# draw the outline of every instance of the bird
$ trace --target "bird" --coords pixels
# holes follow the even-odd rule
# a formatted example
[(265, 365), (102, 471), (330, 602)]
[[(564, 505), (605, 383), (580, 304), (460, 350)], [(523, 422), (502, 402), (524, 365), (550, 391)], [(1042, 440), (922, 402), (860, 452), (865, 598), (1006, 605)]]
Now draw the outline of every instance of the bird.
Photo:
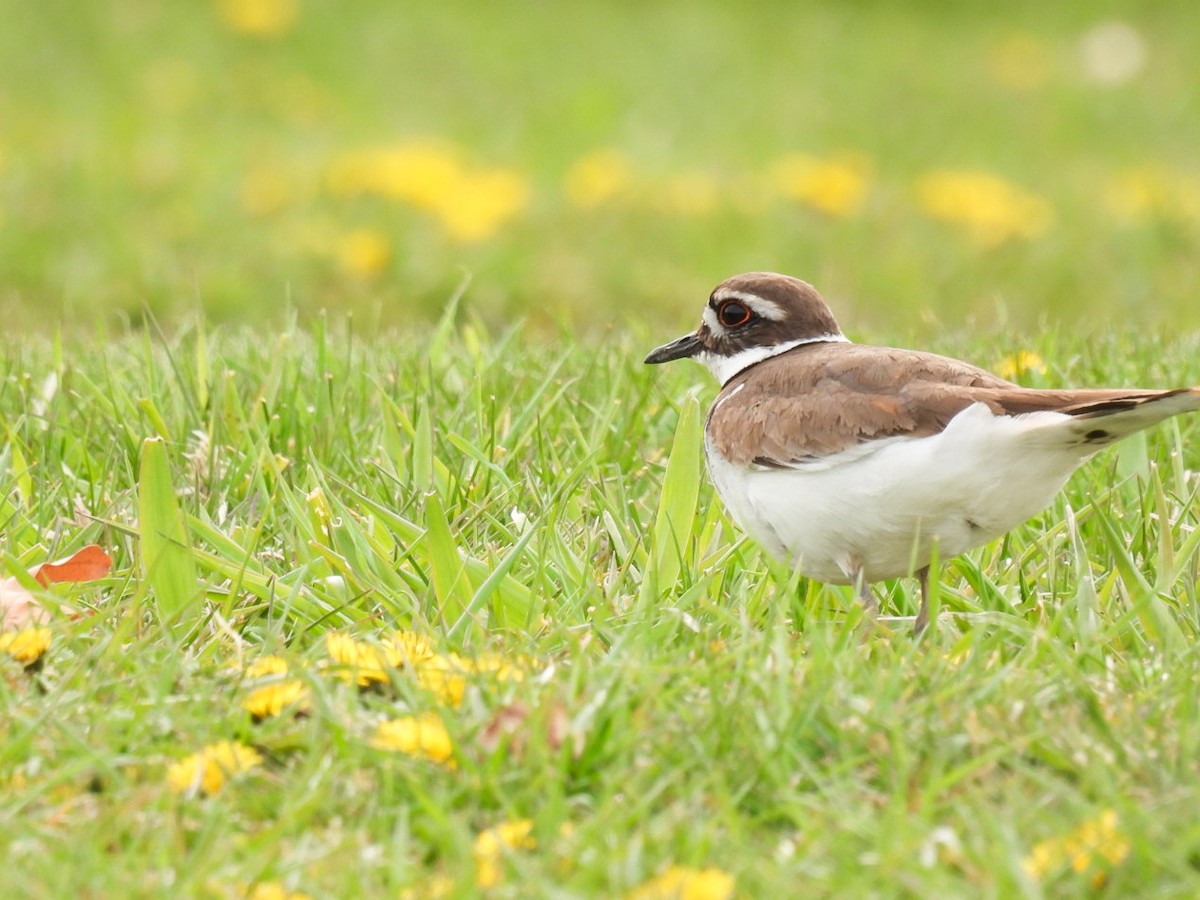
[(771, 272), (751, 272), (730, 277), (711, 291), (698, 329), (650, 351), (644, 362), (651, 365), (691, 357), (706, 366), (721, 385), (704, 423), (704, 450), (711, 479), (731, 519), (769, 552), (807, 577), (826, 583), (852, 585), (872, 620), (879, 614), (871, 583), (915, 574), (922, 598), (913, 628), (919, 636), (930, 625), (929, 569), (935, 557), (944, 561), (999, 537), (1047, 507), (1079, 466), (1104, 447), (1175, 415), (1200, 409), (1200, 389), (1042, 389), (1023, 387), (969, 363), (933, 353), (850, 342), (817, 289), (801, 279)]

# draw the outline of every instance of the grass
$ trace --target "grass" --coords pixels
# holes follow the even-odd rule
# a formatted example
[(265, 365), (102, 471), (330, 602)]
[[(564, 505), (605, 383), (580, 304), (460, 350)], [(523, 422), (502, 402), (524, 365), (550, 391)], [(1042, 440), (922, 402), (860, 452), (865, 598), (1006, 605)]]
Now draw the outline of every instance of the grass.
[[(786, 896), (1194, 896), (1200, 887), (1200, 831), (1196, 827), (1199, 419), (1179, 420), (1103, 454), (1078, 473), (1053, 507), (1001, 540), (941, 566), (939, 627), (919, 643), (902, 623), (862, 641), (854, 598), (779, 570), (727, 522), (701, 469), (698, 426), (715, 387), (692, 365), (645, 369), (644, 352), (688, 327), (712, 284), (740, 270), (771, 269), (806, 276), (829, 295), (850, 336), (959, 354), (1038, 386), (1200, 384), (1195, 247), (1200, 225), (1195, 4), (1010, 4), (1001, 9), (882, 3), (519, 4), (335, 4), (327, 0), (84, 4), (9, 4), (0, 39), (0, 247), (0, 578), (99, 542), (116, 560), (100, 583), (42, 588), (53, 645), (29, 670), (0, 649), (0, 846), (10, 864), (5, 896), (216, 896), (625, 896), (693, 872), (692, 896)], [(1083, 52), (1111, 17), (1131, 28), (1142, 65), (1108, 81)], [(243, 704), (264, 687), (304, 698), (257, 723)], [(885, 611), (914, 614), (914, 584), (881, 585)], [(227, 741), (218, 758), (261, 762), (224, 775), (192, 756)]]
[[(1103, 454), (1077, 475), (1054, 507), (1005, 538), (943, 568), (940, 627), (919, 643), (903, 624), (862, 641), (851, 594), (781, 573), (729, 525), (697, 471), (695, 393), (706, 403), (714, 388), (693, 365), (650, 371), (638, 362), (651, 337), (549, 345), (516, 332), (490, 337), (470, 312), (424, 337), (353, 337), (343, 327), (265, 332), (189, 327), (168, 338), (113, 333), (106, 342), (9, 341), (0, 357), (0, 405), (11, 440), (0, 462), (5, 564), (11, 571), (98, 541), (115, 555), (114, 570), (101, 584), (53, 587), (53, 644), (39, 671), (3, 665), (0, 828), (13, 896), (112, 895), (243, 896), (250, 885), (273, 881), (318, 897), (424, 893), (446, 876), (462, 896), (477, 890), (476, 835), (501, 823), (531, 819), (535, 845), (505, 854), (494, 896), (616, 896), (674, 865), (729, 872), (740, 895), (1077, 896), (1104, 877), (1113, 895), (1190, 895), (1199, 885), (1195, 763), (1199, 745), (1196, 422), (1185, 420)], [(1023, 343), (1001, 334), (948, 335), (934, 348), (996, 365), (1023, 348), (1051, 362), (1026, 374), (1029, 383), (1200, 383), (1196, 339), (1056, 333)], [(438, 648), (472, 658), (495, 652), (528, 674), (519, 680), (467, 673), (461, 706), (443, 703), (404, 669), (367, 691), (322, 669), (331, 630), (378, 642), (399, 627), (427, 634)], [(159, 582), (142, 577), (138, 517), (145, 438), (165, 450), (198, 575), (181, 627), (169, 628)], [(218, 740), (242, 740), (265, 760), (208, 798), (168, 790), (168, 766)], [(278, 653), (310, 690), (310, 713), (253, 720), (242, 706), (253, 685), (238, 666)], [(380, 721), (435, 710), (452, 738), (455, 768), (371, 744)], [(1088, 845), (1078, 874), (1079, 829), (1115, 813), (1116, 832)], [(885, 586), (885, 608), (912, 615), (916, 588), (902, 581)], [(1040, 843), (1052, 866), (1035, 880), (1022, 865)]]

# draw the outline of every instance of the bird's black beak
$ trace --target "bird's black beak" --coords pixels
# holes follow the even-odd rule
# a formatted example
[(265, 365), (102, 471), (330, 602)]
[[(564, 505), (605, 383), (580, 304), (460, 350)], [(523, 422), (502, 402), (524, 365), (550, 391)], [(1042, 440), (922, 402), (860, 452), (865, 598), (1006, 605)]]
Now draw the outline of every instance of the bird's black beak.
[(645, 357), (644, 364), (659, 364), (674, 360), (693, 356), (704, 348), (698, 334), (693, 332), (654, 349)]

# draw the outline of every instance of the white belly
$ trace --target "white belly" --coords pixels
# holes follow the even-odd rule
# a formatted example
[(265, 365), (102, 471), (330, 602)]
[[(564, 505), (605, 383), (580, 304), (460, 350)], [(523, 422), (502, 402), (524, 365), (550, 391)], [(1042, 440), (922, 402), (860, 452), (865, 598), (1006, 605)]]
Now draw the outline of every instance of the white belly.
[(999, 536), (1047, 507), (1077, 466), (1096, 448), (1062, 440), (1055, 425), (1069, 421), (1069, 416), (1046, 412), (1014, 417), (996, 416), (977, 404), (958, 414), (941, 434), (920, 438), (894, 438), (820, 462), (789, 469), (743, 468), (726, 462), (706, 443), (709, 471), (728, 511), (741, 527), (774, 555), (798, 566), (804, 576), (843, 584), (860, 565), (867, 581), (908, 575), (929, 563), (935, 550), (942, 561)]

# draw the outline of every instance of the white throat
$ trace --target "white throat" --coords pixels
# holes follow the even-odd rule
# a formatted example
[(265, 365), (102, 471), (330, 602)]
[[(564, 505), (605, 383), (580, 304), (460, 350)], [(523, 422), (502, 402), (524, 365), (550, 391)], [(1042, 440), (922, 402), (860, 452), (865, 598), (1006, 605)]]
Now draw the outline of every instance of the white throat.
[(734, 376), (752, 364), (785, 352), (795, 347), (811, 343), (838, 342), (849, 343), (849, 339), (839, 332), (797, 339), (774, 345), (749, 347), (729, 356), (716, 355), (705, 352), (697, 354), (696, 358), (706, 366), (723, 386)]

